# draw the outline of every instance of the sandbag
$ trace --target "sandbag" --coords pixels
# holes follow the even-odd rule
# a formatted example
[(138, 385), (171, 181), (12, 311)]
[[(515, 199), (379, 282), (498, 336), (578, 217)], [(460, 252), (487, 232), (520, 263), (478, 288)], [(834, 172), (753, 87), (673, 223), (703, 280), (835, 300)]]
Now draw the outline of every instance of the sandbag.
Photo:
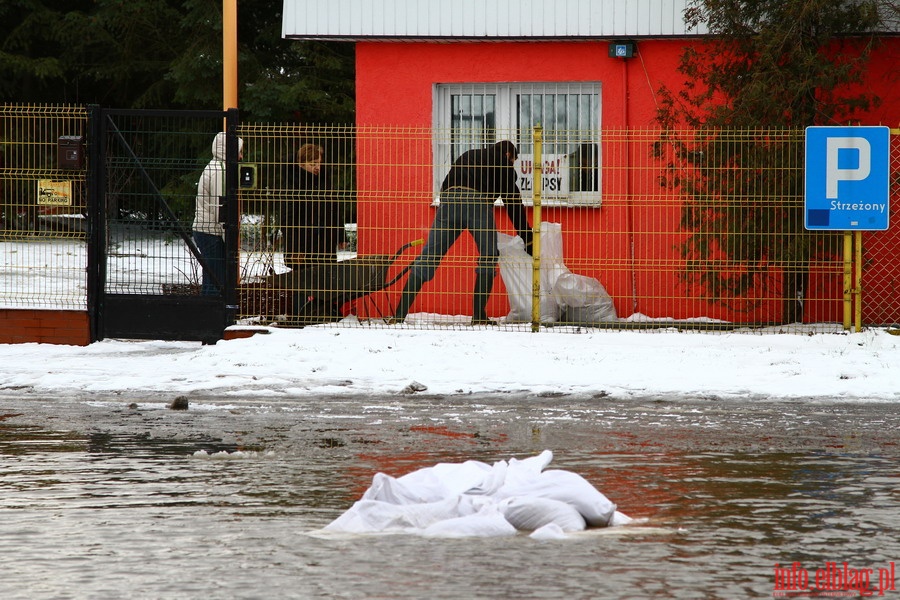
[(529, 537), (536, 540), (546, 541), (547, 540), (559, 540), (564, 539), (568, 536), (559, 526), (553, 523), (550, 523), (532, 532)]
[(473, 515), (454, 518), (437, 522), (426, 528), (421, 534), (426, 537), (491, 537), (512, 536), (517, 534), (517, 530), (493, 506), (488, 509)]
[(459, 502), (457, 498), (449, 498), (438, 502), (418, 504), (401, 504), (372, 500), (359, 500), (347, 511), (324, 528), (328, 531), (346, 533), (369, 533), (412, 532), (426, 528), (436, 523), (460, 517)]
[(537, 539), (556, 539), (591, 526), (610, 526), (628, 523), (631, 519), (616, 510), (615, 505), (578, 474), (560, 470), (545, 470), (553, 458), (553, 452), (546, 450), (536, 456), (495, 462), (492, 466), (482, 462), (443, 463), (417, 470), (397, 478), (378, 472), (373, 478), (372, 485), (352, 507), (324, 528), (328, 532), (365, 534), (376, 533), (402, 533), (441, 537), (480, 537), (513, 535), (518, 531), (535, 531)]
[[(525, 251), (523, 240), (519, 237), (498, 233), (498, 245), (500, 274), (506, 288), (511, 310), (505, 318), (505, 322), (532, 322), (533, 270), (533, 258)], [(540, 313), (541, 323), (553, 323), (558, 321), (560, 313), (559, 306), (551, 293), (558, 276), (569, 271), (564, 264), (561, 225), (557, 223), (545, 223), (541, 223)]]
[(370, 486), (362, 496), (362, 500), (371, 500), (387, 502), (393, 504), (403, 505), (427, 503), (443, 499), (445, 495), (422, 485), (408, 487), (402, 482), (397, 479), (383, 473), (376, 473)]
[(494, 467), (479, 461), (470, 460), (462, 463), (439, 463), (431, 467), (422, 468), (397, 478), (398, 482), (408, 489), (415, 489), (422, 496), (432, 501), (452, 495), (463, 494), (474, 488), (480, 489), (486, 484), (493, 473)]
[(560, 527), (564, 532), (581, 531), (587, 527), (584, 519), (575, 507), (567, 503), (553, 499), (518, 496), (506, 499), (499, 504), (500, 511), (509, 523), (519, 530), (533, 531), (551, 523)]
[(616, 509), (616, 505), (578, 474), (561, 470), (549, 470), (541, 473), (539, 477), (516, 484), (503, 486), (495, 496), (499, 498), (508, 498), (520, 496), (551, 499), (567, 503), (574, 507), (591, 527), (607, 526)]
[(552, 290), (552, 294), (560, 307), (560, 321), (564, 323), (587, 326), (592, 326), (599, 323), (617, 320), (617, 313), (612, 299), (604, 287), (597, 279), (569, 272), (560, 275), (557, 279)]

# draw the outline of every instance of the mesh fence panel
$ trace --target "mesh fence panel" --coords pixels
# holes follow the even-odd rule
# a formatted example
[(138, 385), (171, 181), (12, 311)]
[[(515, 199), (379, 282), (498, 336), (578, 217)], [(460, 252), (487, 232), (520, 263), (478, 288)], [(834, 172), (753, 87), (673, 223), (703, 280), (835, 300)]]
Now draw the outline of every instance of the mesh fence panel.
[(862, 246), (863, 250), (861, 292), (862, 296), (862, 322), (867, 325), (900, 325), (900, 268), (897, 257), (900, 252), (900, 226), (896, 219), (897, 211), (900, 206), (900, 130), (892, 130), (890, 145), (890, 204), (889, 227), (887, 231), (869, 232), (862, 234)]
[[(529, 329), (533, 300), (543, 325), (571, 331), (583, 326), (656, 329), (668, 327), (721, 330), (775, 326), (780, 331), (840, 328), (844, 305), (842, 233), (807, 232), (803, 227), (803, 132), (791, 130), (729, 131), (555, 130), (538, 146), (534, 130), (400, 128), (244, 123), (238, 133), (244, 141), (243, 166), (253, 167), (252, 182), (240, 188), (240, 318), (243, 322), (297, 324), (362, 322), (381, 328), (395, 315), (413, 262), (431, 232), (442, 200), (441, 186), (453, 163), (463, 152), (505, 139), (518, 146), (516, 169), (530, 225), (534, 225), (535, 174), (541, 171), (541, 268), (536, 272), (513, 223), (499, 201), (491, 211), (500, 235), (496, 272), (485, 307), (486, 317), (507, 329)], [(0, 240), (3, 307), (86, 308), (86, 235), (85, 230), (86, 164), (66, 163), (68, 150), (82, 150), (88, 115), (80, 107), (0, 106)], [(196, 293), (199, 266), (175, 231), (190, 229), (197, 178), (210, 156), (209, 145), (219, 123), (171, 122), (160, 128), (135, 117), (118, 121), (119, 132), (142, 158), (140, 168), (116, 140), (107, 140), (108, 275), (107, 290), (128, 293)], [(409, 306), (407, 327), (468, 327), (478, 308), (475, 297), (477, 273), (495, 263), (481, 259), (473, 235), (463, 230)], [(892, 218), (890, 230), (862, 233), (862, 324), (900, 324), (897, 254), (900, 249), (900, 231)], [(900, 186), (900, 135), (891, 132), (891, 201), (896, 208)], [(313, 186), (303, 173), (301, 150), (311, 145), (321, 172)], [(540, 290), (531, 287), (537, 273)]]
[(0, 306), (7, 308), (51, 308), (86, 309), (86, 269), (87, 261), (85, 223), (86, 191), (83, 143), (88, 115), (83, 107), (65, 106), (24, 106), (0, 105), (0, 279), (3, 291), (0, 295)]
[(177, 115), (115, 114), (110, 116), (104, 157), (107, 183), (104, 200), (106, 204), (107, 253), (105, 289), (108, 293), (150, 295), (164, 294), (191, 295), (199, 293), (201, 278), (200, 265), (191, 253), (185, 238), (191, 238), (198, 179), (212, 157), (213, 139), (222, 125), (220, 121)]
[[(664, 327), (729, 330), (743, 327), (809, 330), (811, 322), (840, 327), (843, 307), (843, 265), (841, 234), (806, 231), (803, 226), (803, 132), (794, 130), (716, 131), (602, 130), (598, 143), (585, 143), (589, 132), (556, 130), (542, 148), (542, 192), (541, 319), (544, 325), (658, 329)], [(502, 138), (513, 141), (521, 151), (516, 166), (526, 206), (534, 203), (534, 132), (332, 127), (260, 126), (244, 124), (241, 131), (260, 169), (260, 188), (241, 194), (245, 221), (241, 317), (258, 321), (336, 322), (349, 314), (378, 327), (396, 312), (408, 274), (404, 271), (422, 249), (408, 243), (428, 239), (441, 199), (441, 185), (458, 154)], [(307, 266), (320, 269), (321, 289), (314, 293), (311, 282), (292, 278), (284, 262), (283, 242), (298, 226), (284, 224), (281, 215), (306, 197), (284, 183), (284, 169), (296, 168), (296, 151), (307, 142), (324, 147), (323, 170), (334, 223), (346, 222), (354, 244), (308, 260)], [(473, 236), (464, 231), (443, 257), (435, 273), (416, 296), (405, 322), (418, 327), (457, 327), (471, 324), (479, 254)], [(516, 230), (499, 201), (492, 212), (501, 235), (499, 269), (487, 305), (487, 316), (507, 327), (531, 318), (533, 262), (515, 246)], [(318, 295), (333, 303), (302, 315), (301, 307), (311, 309)]]

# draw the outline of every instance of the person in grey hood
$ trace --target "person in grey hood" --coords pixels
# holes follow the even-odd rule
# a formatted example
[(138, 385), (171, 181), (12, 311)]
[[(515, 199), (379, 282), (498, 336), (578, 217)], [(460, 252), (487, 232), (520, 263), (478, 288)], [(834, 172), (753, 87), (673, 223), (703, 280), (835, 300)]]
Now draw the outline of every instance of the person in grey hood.
[[(209, 271), (203, 269), (201, 295), (215, 295), (221, 293), (220, 285), (225, 282), (225, 251), (224, 228), (219, 215), (221, 200), (226, 194), (225, 172), (226, 148), (226, 132), (221, 132), (216, 135), (212, 144), (213, 157), (204, 170), (197, 185), (195, 215), (192, 227), (194, 240), (200, 253), (209, 266)], [(243, 140), (238, 138), (239, 161), (242, 157)]]

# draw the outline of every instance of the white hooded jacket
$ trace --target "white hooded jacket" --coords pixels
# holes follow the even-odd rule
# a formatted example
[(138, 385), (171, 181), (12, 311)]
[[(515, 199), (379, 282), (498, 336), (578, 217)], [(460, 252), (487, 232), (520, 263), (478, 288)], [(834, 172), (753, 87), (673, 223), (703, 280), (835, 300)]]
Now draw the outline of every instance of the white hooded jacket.
[[(195, 217), (191, 228), (195, 231), (224, 237), (224, 228), (219, 218), (220, 197), (224, 197), (226, 192), (225, 177), (226, 142), (226, 132), (221, 132), (216, 135), (212, 144), (213, 157), (202, 173), (197, 185)], [(243, 145), (243, 140), (238, 138), (239, 154)]]

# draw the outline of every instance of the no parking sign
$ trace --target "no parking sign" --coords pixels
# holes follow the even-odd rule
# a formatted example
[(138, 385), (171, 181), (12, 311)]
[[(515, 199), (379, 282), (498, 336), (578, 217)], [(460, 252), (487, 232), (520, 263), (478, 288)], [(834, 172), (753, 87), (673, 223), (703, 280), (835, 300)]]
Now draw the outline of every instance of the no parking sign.
[(883, 126), (830, 127), (815, 126), (806, 128), (805, 177), (805, 224), (807, 230), (888, 230), (889, 204), (889, 128)]

